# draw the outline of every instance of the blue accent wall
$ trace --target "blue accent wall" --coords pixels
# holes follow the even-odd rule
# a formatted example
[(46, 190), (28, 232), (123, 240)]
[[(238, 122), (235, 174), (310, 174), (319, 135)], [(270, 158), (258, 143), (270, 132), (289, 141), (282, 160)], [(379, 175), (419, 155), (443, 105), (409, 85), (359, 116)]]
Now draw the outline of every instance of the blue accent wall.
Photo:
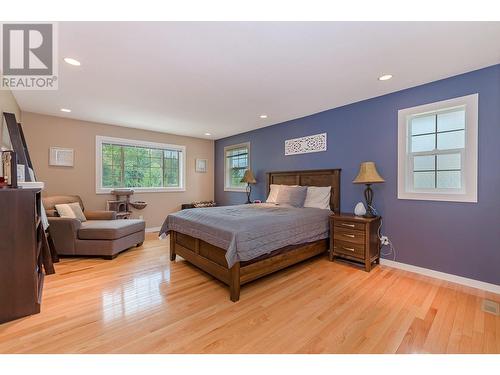
[[(241, 134), (218, 140), (215, 144), (215, 199), (219, 205), (241, 204), (245, 202), (246, 194), (237, 192), (224, 192), (224, 162), (223, 147), (244, 142), (251, 142), (251, 166), (258, 182), (252, 193), (252, 199), (265, 199), (266, 172), (273, 171), (331, 168), (342, 168), (341, 181), (341, 211), (352, 212), (356, 202), (363, 200), (363, 185), (355, 185), (351, 182), (357, 174), (360, 162), (370, 160), (376, 162), (379, 173), (385, 178), (386, 183), (374, 185), (374, 205), (383, 217), (383, 233), (391, 239), (397, 252), (397, 261), (500, 285), (500, 64), (490, 67), (404, 90)], [(397, 111), (401, 109), (467, 95), (479, 92), (478, 189), (478, 203), (464, 203), (406, 200), (397, 200)], [(324, 152), (289, 156), (284, 156), (284, 140), (314, 134), (328, 132), (328, 150)]]

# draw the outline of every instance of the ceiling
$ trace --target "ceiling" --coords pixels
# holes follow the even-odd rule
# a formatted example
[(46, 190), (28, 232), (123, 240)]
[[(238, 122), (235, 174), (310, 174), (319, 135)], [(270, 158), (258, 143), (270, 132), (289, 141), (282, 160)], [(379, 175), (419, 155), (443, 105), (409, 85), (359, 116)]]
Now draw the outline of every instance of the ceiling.
[[(138, 22), (63, 22), (59, 24), (59, 89), (55, 91), (18, 91), (14, 94), (22, 110), (78, 119), (204, 138), (216, 139), (251, 130), (495, 64), (500, 63), (500, 22), (482, 23), (470, 22)], [(80, 60), (81, 66), (71, 66), (63, 61), (64, 56)], [(390, 81), (379, 81), (378, 77), (387, 73), (394, 75)], [(71, 108), (71, 113), (61, 113), (60, 108)], [(260, 114), (268, 114), (268, 119), (260, 119)]]

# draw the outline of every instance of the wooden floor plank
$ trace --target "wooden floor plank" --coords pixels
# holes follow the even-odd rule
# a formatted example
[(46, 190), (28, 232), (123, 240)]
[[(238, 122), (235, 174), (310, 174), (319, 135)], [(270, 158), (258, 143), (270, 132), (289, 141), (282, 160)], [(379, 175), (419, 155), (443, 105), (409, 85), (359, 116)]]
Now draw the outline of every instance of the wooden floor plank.
[(422, 349), (437, 312), (436, 308), (430, 308), (425, 318), (423, 319), (415, 318), (406, 333), (401, 343), (396, 352), (399, 353), (408, 353), (421, 354), (425, 353)]
[(500, 353), (500, 317), (481, 311), (483, 298), (500, 301), (500, 296), (384, 266), (377, 266), (369, 273), (342, 262), (329, 262), (326, 257), (318, 257), (251, 283), (242, 287), (240, 302), (229, 302), (227, 287), (183, 260), (169, 261), (169, 241), (159, 241), (154, 234), (149, 234), (143, 246), (126, 251), (112, 261), (95, 258), (66, 258), (56, 265), (57, 274), (46, 277), (42, 313), (0, 325), (0, 353), (425, 353)]

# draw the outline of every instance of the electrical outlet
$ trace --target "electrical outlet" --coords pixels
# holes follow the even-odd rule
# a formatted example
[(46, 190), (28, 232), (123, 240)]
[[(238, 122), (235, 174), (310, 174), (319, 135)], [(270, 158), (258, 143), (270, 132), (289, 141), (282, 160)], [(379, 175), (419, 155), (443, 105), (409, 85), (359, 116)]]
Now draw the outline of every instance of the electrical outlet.
[(389, 245), (389, 240), (387, 236), (381, 236), (380, 239), (382, 245)]

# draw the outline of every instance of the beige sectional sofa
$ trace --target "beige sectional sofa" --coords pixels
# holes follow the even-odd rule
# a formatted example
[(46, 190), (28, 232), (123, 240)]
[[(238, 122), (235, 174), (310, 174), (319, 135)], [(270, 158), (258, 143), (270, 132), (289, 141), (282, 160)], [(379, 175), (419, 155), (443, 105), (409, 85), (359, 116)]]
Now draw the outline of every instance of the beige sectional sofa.
[[(95, 256), (113, 259), (119, 253), (131, 247), (142, 245), (145, 235), (145, 222), (141, 220), (129, 219), (117, 220), (115, 211), (86, 211), (79, 196), (74, 195), (56, 196), (43, 198), (43, 204), (49, 220), (49, 232), (56, 251), (58, 255), (75, 256)], [(84, 212), (87, 221), (81, 222), (77, 219), (59, 217), (55, 208), (55, 204), (71, 203), (78, 202)]]

